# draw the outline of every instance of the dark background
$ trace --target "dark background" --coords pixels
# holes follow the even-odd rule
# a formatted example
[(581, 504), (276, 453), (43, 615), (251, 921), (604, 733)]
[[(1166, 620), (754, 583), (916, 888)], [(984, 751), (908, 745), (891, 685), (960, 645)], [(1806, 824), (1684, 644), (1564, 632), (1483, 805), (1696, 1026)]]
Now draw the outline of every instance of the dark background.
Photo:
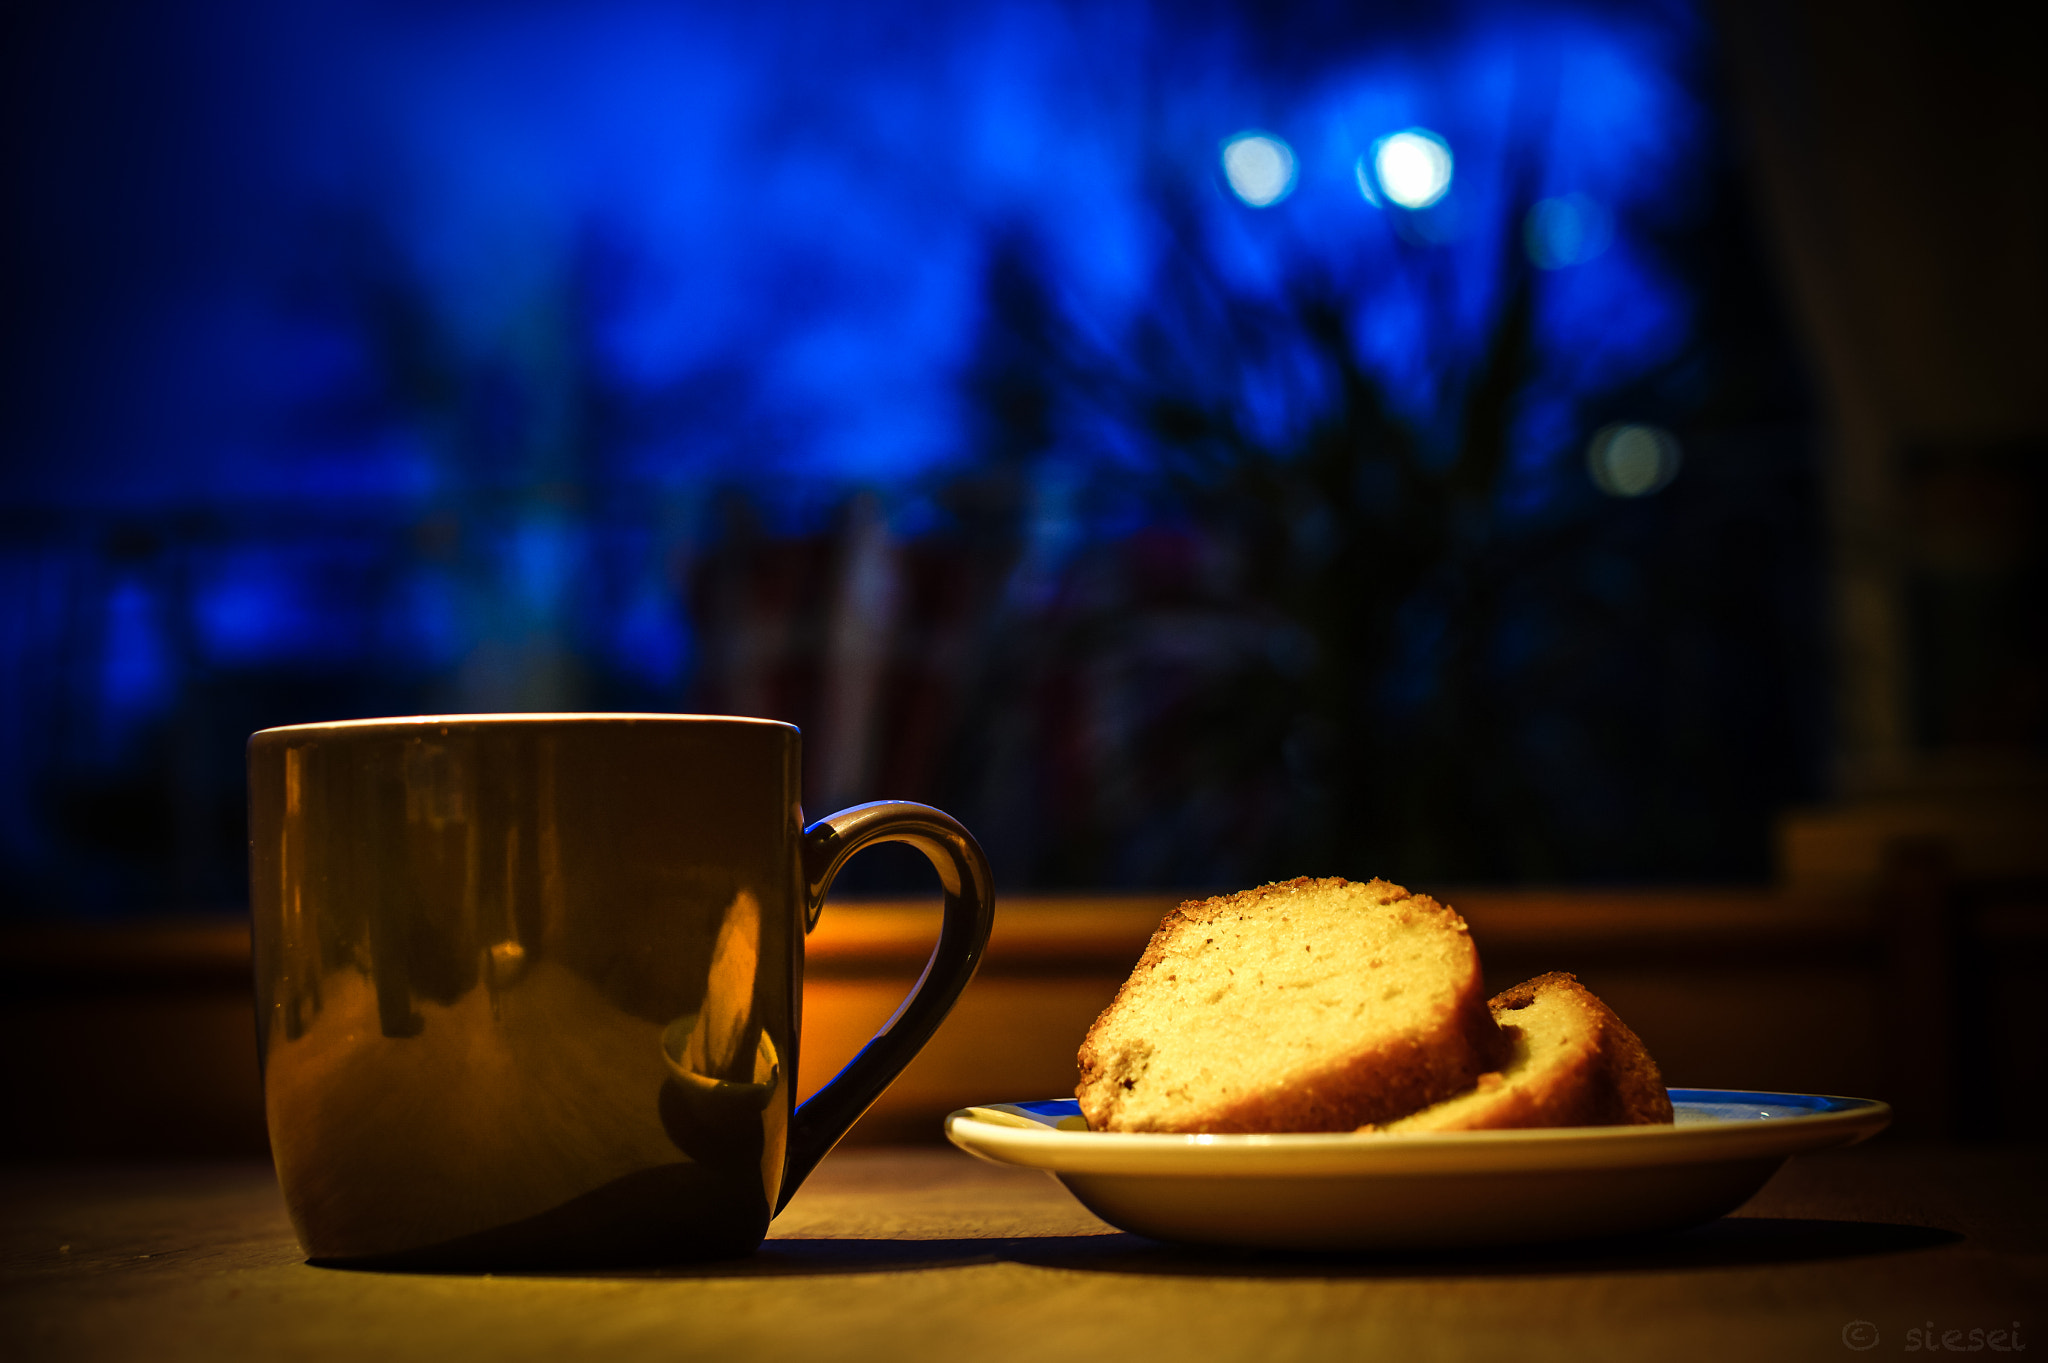
[[(1332, 6), (773, 6), (745, 17), (681, 5), (260, 5), (186, 0), (166, 7), (24, 5), (6, 45), (10, 192), (0, 585), (0, 912), (93, 915), (232, 905), (242, 897), (242, 739), (272, 723), (437, 711), (631, 709), (769, 714), (806, 728), (808, 808), (890, 796), (942, 804), (979, 833), (1007, 887), (1215, 887), (1307, 872), (1429, 881), (1757, 881), (1771, 873), (1774, 820), (1841, 787), (1840, 510), (1841, 401), (1794, 316), (1803, 285), (1738, 98), (1755, 34), (1687, 4), (1452, 5), (1400, 20)], [(1955, 550), (1903, 584), (1910, 744), (2041, 745), (2036, 446), (2001, 435), (1888, 443)], [(1371, 179), (1379, 139), (1420, 127), (1453, 153), (1448, 193), (1406, 209)], [(1616, 425), (1652, 427), (1678, 452), (1674, 477), (1638, 496), (1602, 491), (1593, 470)], [(1284, 139), (1297, 159), (1292, 193), (1262, 208), (1232, 193), (1220, 149), (1246, 130)], [(918, 884), (915, 869), (872, 858), (854, 888)]]

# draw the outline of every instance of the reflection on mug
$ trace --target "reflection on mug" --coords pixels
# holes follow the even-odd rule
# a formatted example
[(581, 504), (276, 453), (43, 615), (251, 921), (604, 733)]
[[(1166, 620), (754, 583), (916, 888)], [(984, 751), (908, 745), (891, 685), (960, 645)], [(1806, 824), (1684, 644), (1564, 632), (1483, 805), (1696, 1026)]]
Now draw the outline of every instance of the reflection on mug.
[(673, 1072), (659, 1099), (663, 1124), (677, 1148), (696, 1162), (715, 1165), (748, 1165), (759, 1161), (763, 1152), (760, 1116), (775, 1094), (780, 1075), (779, 1057), (772, 1038), (762, 1025), (754, 994), (761, 954), (761, 908), (752, 892), (740, 891), (725, 910), (713, 950), (705, 998), (699, 1011), (677, 1019), (664, 1029), (661, 1049)]
[(679, 1061), (684, 1070), (713, 1080), (753, 1081), (752, 1069), (760, 1025), (754, 993), (761, 951), (761, 909), (753, 893), (742, 889), (725, 910), (713, 950), (705, 999), (685, 1042)]

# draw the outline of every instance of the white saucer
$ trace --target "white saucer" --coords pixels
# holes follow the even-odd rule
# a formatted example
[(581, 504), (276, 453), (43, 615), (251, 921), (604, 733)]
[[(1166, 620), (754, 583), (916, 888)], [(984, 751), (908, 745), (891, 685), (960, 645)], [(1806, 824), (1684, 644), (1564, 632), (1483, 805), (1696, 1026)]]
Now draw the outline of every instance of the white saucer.
[(1671, 1089), (1676, 1121), (1672, 1126), (1591, 1127), (1428, 1134), (1163, 1135), (1089, 1132), (1073, 1099), (970, 1107), (947, 1117), (946, 1134), (961, 1149), (993, 1162), (1047, 1170), (1100, 1218), (1126, 1231), (1161, 1240), (1217, 1245), (1312, 1250), (1472, 1247), (1673, 1230), (1722, 1216), (1750, 1198), (1791, 1155), (1853, 1144), (1879, 1132), (1891, 1120), (1888, 1104), (1863, 1099), (1702, 1089)]

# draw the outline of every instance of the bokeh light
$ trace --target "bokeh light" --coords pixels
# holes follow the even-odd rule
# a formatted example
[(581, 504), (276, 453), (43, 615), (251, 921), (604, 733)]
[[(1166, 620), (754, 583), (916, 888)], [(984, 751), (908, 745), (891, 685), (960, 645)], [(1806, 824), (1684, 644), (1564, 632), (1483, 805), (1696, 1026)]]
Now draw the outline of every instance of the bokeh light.
[(1413, 210), (1425, 208), (1441, 200), (1451, 187), (1454, 165), (1451, 151), (1444, 139), (1427, 129), (1416, 127), (1388, 136), (1377, 143), (1374, 150), (1374, 170), (1381, 192), (1396, 205)]
[(1296, 158), (1287, 143), (1268, 134), (1248, 132), (1229, 138), (1224, 145), (1222, 158), (1225, 174), (1232, 190), (1244, 202), (1255, 207), (1269, 207), (1285, 199), (1292, 190), (1296, 179)]
[(1668, 431), (1654, 425), (1619, 423), (1601, 428), (1588, 445), (1588, 468), (1595, 484), (1608, 495), (1625, 498), (1637, 498), (1655, 493), (1670, 483), (1679, 470), (1682, 455), (1677, 439)]
[(1584, 193), (1573, 193), (1540, 201), (1531, 208), (1524, 222), (1524, 244), (1530, 261), (1540, 269), (1555, 270), (1589, 261), (1605, 251), (1613, 238), (1612, 216), (1603, 205)]

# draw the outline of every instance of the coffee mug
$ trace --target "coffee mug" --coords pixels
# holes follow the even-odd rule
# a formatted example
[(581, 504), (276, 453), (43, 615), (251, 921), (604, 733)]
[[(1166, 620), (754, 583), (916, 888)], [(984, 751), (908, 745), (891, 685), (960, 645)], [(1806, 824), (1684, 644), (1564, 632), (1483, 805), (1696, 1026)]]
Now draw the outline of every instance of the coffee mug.
[[(976, 970), (993, 920), (991, 873), (973, 837), (946, 813), (900, 801), (858, 805), (805, 827), (800, 808), (800, 731), (780, 721), (725, 717), (613, 714), (532, 714), (364, 720), (265, 729), (249, 739), (250, 858), (259, 1052), (273, 1156), (293, 1223), (310, 1259), (477, 1267), (627, 1263), (737, 1256), (753, 1250), (797, 1186), (932, 1035)], [(838, 1076), (795, 1108), (804, 942), (836, 872), (856, 850), (883, 841), (909, 842), (931, 861), (946, 892), (942, 930), (926, 972), (897, 1014)]]

